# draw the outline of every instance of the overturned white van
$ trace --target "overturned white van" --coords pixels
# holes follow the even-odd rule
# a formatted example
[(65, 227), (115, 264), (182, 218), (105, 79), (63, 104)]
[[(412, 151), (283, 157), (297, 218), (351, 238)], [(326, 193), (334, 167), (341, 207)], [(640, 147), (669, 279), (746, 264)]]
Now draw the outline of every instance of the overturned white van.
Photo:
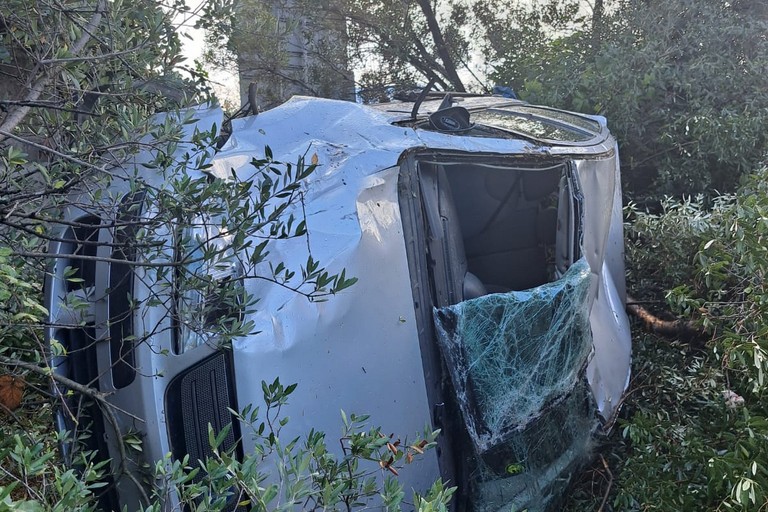
[[(416, 108), (409, 102), (365, 106), (346, 102), (297, 97), (271, 111), (232, 122), (232, 132), (207, 172), (224, 177), (242, 170), (269, 145), (275, 159), (288, 162), (311, 151), (321, 165), (304, 184), (303, 208), (315, 258), (358, 279), (356, 284), (325, 302), (316, 302), (262, 280), (243, 280), (249, 293), (261, 299), (251, 318), (255, 334), (234, 339), (227, 350), (193, 337), (186, 339), (171, 326), (134, 345), (125, 334), (133, 322), (146, 333), (165, 320), (142, 305), (119, 317), (128, 300), (140, 305), (151, 284), (135, 278), (119, 255), (93, 260), (67, 260), (67, 254), (103, 254), (82, 241), (97, 240), (109, 250), (110, 234), (100, 219), (70, 211), (71, 223), (49, 250), (59, 255), (46, 286), (51, 327), (47, 336), (67, 350), (54, 361), (57, 372), (109, 394), (124, 432), (139, 432), (144, 439), (143, 456), (152, 461), (168, 453), (194, 461), (207, 456), (208, 423), (219, 429), (233, 419), (228, 411), (261, 401), (262, 380), (299, 384), (289, 404), (286, 437), (304, 434), (311, 428), (338, 433), (340, 410), (370, 414), (372, 422), (388, 432), (409, 433), (441, 428), (438, 444), (421, 463), (404, 468), (399, 477), (409, 489), (424, 490), (439, 477), (458, 487), (455, 510), (543, 510), (554, 507), (574, 472), (588, 459), (596, 437), (612, 426), (630, 375), (631, 339), (626, 315), (620, 182), (617, 149), (603, 119), (550, 109), (500, 97), (431, 94)], [(137, 506), (139, 498), (134, 482), (117, 476), (102, 502), (104, 507)], [(274, 245), (269, 258), (298, 267), (306, 260), (306, 240), (289, 238)], [(118, 465), (121, 455), (114, 432), (94, 413), (95, 449)], [(76, 293), (93, 304), (87, 322), (65, 326), (67, 296)], [(198, 127), (222, 126), (220, 110), (199, 111)], [(83, 280), (75, 291), (66, 278), (76, 266)], [(252, 449), (247, 436), (242, 439), (242, 452)], [(59, 428), (67, 428), (67, 418), (60, 414)], [(236, 430), (224, 444), (235, 445)]]

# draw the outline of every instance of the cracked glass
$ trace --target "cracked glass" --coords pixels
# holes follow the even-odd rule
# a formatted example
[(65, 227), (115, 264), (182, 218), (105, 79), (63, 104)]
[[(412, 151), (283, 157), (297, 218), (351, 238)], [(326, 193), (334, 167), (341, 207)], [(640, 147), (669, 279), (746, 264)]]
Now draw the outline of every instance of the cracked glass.
[(434, 310), (438, 343), (449, 370), (462, 416), (479, 457), (473, 478), (475, 509), (492, 510), (515, 503), (543, 502), (550, 501), (553, 481), (587, 455), (590, 445), (588, 441), (597, 424), (594, 405), (583, 374), (593, 346), (589, 318), (591, 303), (589, 295), (592, 277), (588, 264), (583, 257), (572, 265), (560, 279), (528, 290), (491, 294)]

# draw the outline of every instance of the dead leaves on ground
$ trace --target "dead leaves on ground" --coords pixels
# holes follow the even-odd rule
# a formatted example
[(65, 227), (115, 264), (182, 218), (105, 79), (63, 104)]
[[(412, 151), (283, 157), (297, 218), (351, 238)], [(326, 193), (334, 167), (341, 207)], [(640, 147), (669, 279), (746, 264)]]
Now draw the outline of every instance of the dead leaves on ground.
[(0, 375), (0, 409), (9, 411), (13, 411), (19, 407), (21, 403), (26, 385), (25, 381), (20, 377), (5, 374), (7, 375)]

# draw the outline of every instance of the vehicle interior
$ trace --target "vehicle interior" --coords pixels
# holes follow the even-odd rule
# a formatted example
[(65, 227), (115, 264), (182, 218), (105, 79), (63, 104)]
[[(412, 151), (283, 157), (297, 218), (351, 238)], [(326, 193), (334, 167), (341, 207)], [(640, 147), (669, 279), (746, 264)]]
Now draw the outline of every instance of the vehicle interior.
[(578, 257), (578, 233), (573, 221), (578, 215), (577, 187), (568, 162), (504, 165), (462, 161), (448, 162), (420, 161), (418, 165), (419, 184), (430, 243), (431, 258), (442, 271), (436, 268), (435, 279), (442, 272), (461, 289), (461, 294), (456, 294), (451, 303), (494, 293), (524, 290), (557, 280)]
[[(443, 477), (458, 482), (475, 481), (478, 460), (469, 447), (472, 443), (463, 423), (455, 388), (444, 378), (449, 372), (443, 351), (438, 347), (434, 311), (466, 301), (496, 293), (525, 290), (559, 280), (580, 257), (581, 198), (574, 164), (566, 159), (548, 158), (501, 158), (494, 156), (433, 153), (412, 156), (402, 161), (399, 185), (400, 205), (418, 322), (420, 326), (420, 344), (430, 403), (438, 404), (433, 411), (433, 425), (444, 432), (439, 445), (439, 460)], [(476, 396), (465, 396), (475, 422), (482, 416)], [(458, 509), (469, 508), (466, 499), (470, 499), (466, 485), (457, 497)], [(507, 460), (488, 452), (489, 460)]]

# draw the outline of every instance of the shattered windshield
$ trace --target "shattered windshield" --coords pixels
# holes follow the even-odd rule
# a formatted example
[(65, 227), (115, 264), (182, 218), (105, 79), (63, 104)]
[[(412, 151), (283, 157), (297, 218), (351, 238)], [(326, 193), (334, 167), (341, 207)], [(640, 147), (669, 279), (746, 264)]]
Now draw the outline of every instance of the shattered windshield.
[(475, 123), (508, 130), (531, 137), (550, 141), (567, 142), (585, 142), (594, 138), (595, 134), (572, 127), (556, 124), (530, 115), (496, 110), (488, 110), (479, 112), (473, 114), (472, 119)]
[(439, 309), (434, 312), (439, 344), (446, 359), (468, 429), (477, 447), (484, 451), (504, 440), (506, 435), (534, 419), (550, 401), (572, 389), (585, 365), (592, 346), (589, 320), (590, 304), (588, 297), (591, 280), (590, 268), (584, 258), (574, 264), (561, 279), (528, 290), (488, 295)]
[(486, 295), (434, 310), (438, 344), (448, 368), (465, 425), (479, 457), (474, 473), (473, 501), (476, 510), (496, 510), (500, 507), (529, 502), (543, 504), (559, 494), (556, 481), (566, 469), (579, 464), (586, 455), (589, 437), (597, 423), (586, 386), (584, 372), (592, 347), (592, 337), (589, 319), (591, 304), (589, 293), (593, 279), (587, 261), (583, 258), (573, 264), (560, 279), (528, 290)]

